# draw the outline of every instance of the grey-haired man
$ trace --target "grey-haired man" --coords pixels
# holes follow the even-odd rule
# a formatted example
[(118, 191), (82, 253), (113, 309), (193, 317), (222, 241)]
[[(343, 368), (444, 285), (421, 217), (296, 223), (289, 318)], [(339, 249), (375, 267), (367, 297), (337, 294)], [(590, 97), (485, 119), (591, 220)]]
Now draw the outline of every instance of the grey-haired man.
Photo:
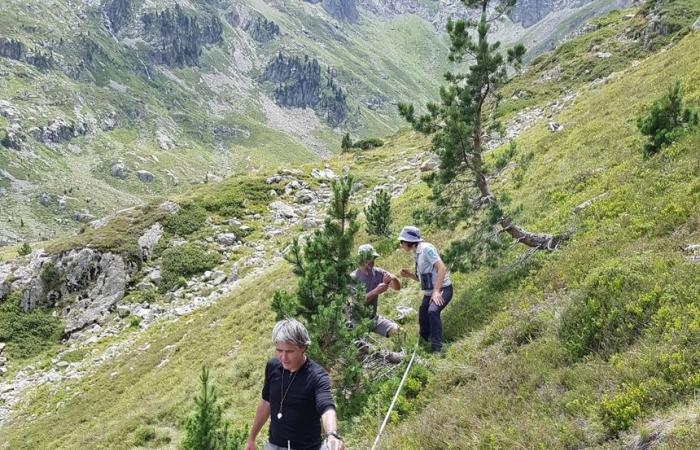
[[(276, 323), (272, 333), (272, 340), (276, 350), (276, 357), (268, 361), (265, 371), (265, 379), (260, 400), (257, 407), (254, 420), (244, 450), (255, 450), (255, 438), (266, 422), (271, 418), (268, 441), (265, 446), (265, 450), (344, 450), (344, 445), (337, 430), (337, 417), (332, 397), (328, 373), (319, 365), (307, 357), (306, 353), (310, 340), (307, 330), (301, 323), (293, 319), (286, 319)], [(324, 443), (321, 437), (321, 423), (327, 437)]]
[(380, 316), (377, 312), (379, 295), (385, 292), (390, 288), (396, 290), (400, 290), (401, 286), (398, 278), (389, 272), (381, 268), (375, 266), (375, 260), (379, 255), (370, 244), (363, 244), (358, 249), (358, 265), (356, 270), (351, 273), (351, 278), (365, 287), (365, 304), (372, 308), (374, 318), (372, 331), (384, 337), (389, 337), (395, 334), (399, 329), (398, 324), (384, 317)]

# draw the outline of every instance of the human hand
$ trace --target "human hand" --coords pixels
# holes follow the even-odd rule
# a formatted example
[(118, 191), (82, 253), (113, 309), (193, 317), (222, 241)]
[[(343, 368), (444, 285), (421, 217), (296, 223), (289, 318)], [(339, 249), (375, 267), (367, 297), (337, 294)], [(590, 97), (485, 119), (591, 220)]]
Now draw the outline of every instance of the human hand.
[(255, 441), (253, 440), (247, 440), (244, 450), (255, 450), (256, 448)]
[(380, 294), (385, 292), (388, 290), (389, 286), (387, 283), (379, 283), (375, 289), (375, 293), (377, 294)]
[(404, 268), (402, 268), (400, 272), (400, 274), (402, 277), (413, 278), (414, 276), (413, 272), (411, 270)]
[(444, 304), (444, 300), (442, 296), (440, 291), (433, 291), (431, 297), (431, 301), (436, 304), (436, 305), (441, 306)]
[(383, 279), (383, 283), (389, 285), (393, 279), (393, 277), (392, 275), (388, 273), (384, 273)]
[(345, 447), (344, 442), (331, 435), (332, 436), (328, 436), (326, 443), (329, 450), (345, 450)]

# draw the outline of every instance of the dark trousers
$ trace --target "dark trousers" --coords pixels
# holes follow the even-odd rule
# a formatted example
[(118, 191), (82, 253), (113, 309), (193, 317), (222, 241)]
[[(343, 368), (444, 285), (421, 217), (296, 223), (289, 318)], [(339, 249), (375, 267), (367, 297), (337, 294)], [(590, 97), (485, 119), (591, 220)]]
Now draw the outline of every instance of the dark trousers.
[(424, 296), (419, 310), (419, 333), (422, 338), (430, 342), (433, 352), (439, 352), (442, 348), (442, 327), (440, 315), (441, 311), (447, 306), (451, 299), (453, 294), (453, 290), (452, 285), (443, 287), (441, 292), (444, 302), (442, 306), (437, 305), (431, 301), (431, 296), (427, 295)]

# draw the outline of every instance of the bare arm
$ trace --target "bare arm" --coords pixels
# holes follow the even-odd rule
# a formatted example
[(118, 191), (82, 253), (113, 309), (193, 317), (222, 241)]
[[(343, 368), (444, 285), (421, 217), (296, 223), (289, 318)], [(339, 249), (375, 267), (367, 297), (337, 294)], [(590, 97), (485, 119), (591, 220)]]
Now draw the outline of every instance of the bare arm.
[(324, 431), (328, 436), (327, 440), (329, 449), (338, 450), (343, 450), (345, 447), (343, 442), (328, 433), (337, 432), (337, 421), (336, 412), (334, 408), (330, 408), (324, 412), (321, 417)]
[(434, 267), (436, 268), (437, 272), (436, 282), (433, 288), (431, 299), (434, 303), (440, 306), (444, 303), (441, 293), (445, 276), (447, 270), (445, 265), (440, 259), (434, 263)]
[(255, 450), (255, 442), (257, 435), (270, 417), (270, 405), (268, 401), (261, 399), (258, 404), (255, 415), (254, 421), (251, 429), (246, 443), (245, 450)]
[(400, 274), (403, 277), (412, 279), (415, 281), (419, 281), (419, 280), (416, 274), (411, 271), (410, 269), (402, 268)]

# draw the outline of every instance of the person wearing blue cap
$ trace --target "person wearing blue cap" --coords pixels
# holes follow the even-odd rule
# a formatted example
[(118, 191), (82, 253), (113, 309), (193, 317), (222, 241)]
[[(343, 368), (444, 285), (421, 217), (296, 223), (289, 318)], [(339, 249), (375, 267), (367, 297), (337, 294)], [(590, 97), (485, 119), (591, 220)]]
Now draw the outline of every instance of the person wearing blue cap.
[(440, 352), (442, 348), (442, 326), (440, 314), (450, 301), (453, 294), (453, 290), (449, 271), (439, 255), (435, 246), (423, 240), (419, 229), (414, 226), (405, 226), (398, 237), (402, 249), (414, 255), (415, 265), (415, 271), (405, 268), (401, 269), (400, 275), (420, 282), (423, 293), (423, 297), (419, 312), (419, 333), (422, 338), (431, 343), (432, 352)]

